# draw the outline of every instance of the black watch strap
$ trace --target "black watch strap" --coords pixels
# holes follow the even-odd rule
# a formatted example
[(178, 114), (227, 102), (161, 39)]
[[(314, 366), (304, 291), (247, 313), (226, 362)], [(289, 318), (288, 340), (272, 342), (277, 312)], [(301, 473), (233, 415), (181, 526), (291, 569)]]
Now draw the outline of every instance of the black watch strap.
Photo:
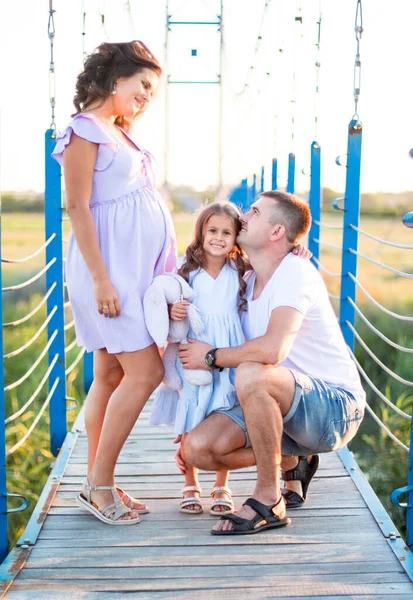
[(217, 369), (221, 372), (225, 369), (222, 367), (218, 367), (216, 364), (216, 359), (215, 354), (218, 349), (219, 348), (215, 348), (208, 351), (205, 357), (205, 361), (208, 367)]

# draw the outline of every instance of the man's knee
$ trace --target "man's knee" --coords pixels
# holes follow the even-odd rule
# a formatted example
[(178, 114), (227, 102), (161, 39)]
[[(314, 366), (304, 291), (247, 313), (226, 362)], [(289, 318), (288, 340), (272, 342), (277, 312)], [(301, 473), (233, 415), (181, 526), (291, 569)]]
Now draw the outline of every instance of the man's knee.
[(250, 398), (258, 396), (256, 394), (266, 389), (267, 385), (266, 365), (255, 362), (244, 362), (237, 367), (235, 377), (235, 386), (238, 398), (241, 404), (246, 403)]
[(205, 470), (214, 470), (214, 465), (213, 467), (215, 452), (210, 440), (200, 432), (195, 429), (187, 434), (181, 442), (183, 459), (193, 466)]

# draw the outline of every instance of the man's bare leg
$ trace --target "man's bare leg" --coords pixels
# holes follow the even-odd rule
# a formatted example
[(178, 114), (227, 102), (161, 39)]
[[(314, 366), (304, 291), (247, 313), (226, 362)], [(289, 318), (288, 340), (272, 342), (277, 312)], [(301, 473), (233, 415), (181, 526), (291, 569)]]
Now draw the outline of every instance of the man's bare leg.
[[(281, 442), (283, 430), (283, 417), (291, 407), (295, 392), (295, 381), (291, 372), (287, 368), (251, 363), (243, 363), (237, 370), (235, 382), (238, 397), (242, 407), (247, 427), (257, 464), (257, 481), (252, 497), (266, 505), (276, 504), (281, 498), (280, 481), (281, 455)], [(239, 517), (250, 519), (254, 517), (256, 513), (248, 506), (244, 506), (236, 513)], [(220, 520), (213, 529), (228, 531), (233, 528), (233, 523), (228, 520)], [(285, 517), (285, 506), (282, 500), (276, 510), (280, 518)]]
[(240, 469), (255, 465), (255, 458), (252, 448), (245, 448), (246, 436), (240, 426), (229, 417), (222, 413), (213, 413), (192, 431), (186, 435), (181, 444), (181, 450), (177, 453), (182, 456), (181, 462), (176, 458), (181, 471), (185, 472), (185, 464), (199, 468), (206, 471), (220, 471)]

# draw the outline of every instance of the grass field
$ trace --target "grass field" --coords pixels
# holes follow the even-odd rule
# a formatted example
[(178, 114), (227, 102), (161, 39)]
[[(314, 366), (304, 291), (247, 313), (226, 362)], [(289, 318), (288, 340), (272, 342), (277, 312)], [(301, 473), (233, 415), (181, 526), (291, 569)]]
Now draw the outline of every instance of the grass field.
[[(44, 215), (36, 214), (11, 213), (2, 215), (3, 242), (2, 255), (8, 258), (21, 258), (34, 252), (44, 241)], [(358, 266), (358, 278), (374, 298), (380, 302), (409, 301), (413, 298), (413, 286), (411, 280), (397, 276), (360, 258)], [(358, 251), (399, 270), (413, 274), (413, 263), (411, 251), (385, 246), (360, 234)], [(389, 218), (374, 217), (361, 219), (360, 227), (367, 232), (383, 239), (403, 244), (413, 245), (413, 230), (405, 227), (399, 218)], [(180, 254), (182, 254), (192, 237), (194, 219), (192, 215), (182, 213), (174, 216)], [(30, 262), (14, 265), (4, 264), (3, 271), (4, 284), (18, 279), (18, 274), (22, 271), (33, 271), (44, 265), (44, 252)], [(339, 273), (340, 269), (341, 253), (328, 247), (321, 247), (320, 261), (329, 271)], [(338, 230), (321, 229), (321, 241), (341, 246), (342, 233)], [(336, 295), (339, 293), (340, 279), (327, 276), (325, 278), (330, 292)], [(341, 215), (333, 213), (325, 216), (325, 222), (337, 225), (341, 223)], [(69, 230), (69, 222), (64, 222), (65, 238)], [(359, 293), (359, 302), (364, 303), (364, 295)]]
[[(407, 455), (399, 449), (380, 431), (370, 418), (366, 418), (352, 448), (360, 455), (361, 462), (378, 494), (392, 514), (399, 528), (403, 528), (404, 515), (401, 510), (390, 508), (387, 495), (396, 487), (406, 484)], [(48, 419), (46, 413), (25, 445), (8, 459), (8, 491), (27, 495), (30, 501), (29, 511), (10, 516), (10, 541), (12, 545), (25, 525), (44, 483), (53, 458), (48, 448)], [(375, 299), (389, 308), (403, 314), (413, 314), (413, 287), (411, 279), (401, 278), (360, 258), (357, 277)], [(6, 213), (2, 217), (2, 256), (8, 258), (22, 258), (32, 253), (44, 243), (44, 220), (41, 214)], [(407, 412), (411, 412), (412, 395), (409, 388), (393, 381), (356, 343), (356, 354), (362, 365), (379, 389)], [(413, 347), (413, 324), (394, 320), (379, 312), (359, 292), (358, 301), (375, 326), (392, 340), (401, 345)], [(413, 274), (412, 251), (385, 246), (360, 235), (359, 251), (398, 270)], [(44, 277), (29, 289), (3, 294), (3, 323), (27, 315), (40, 300), (44, 288)], [(392, 349), (365, 328), (358, 318), (356, 328), (381, 360), (402, 377), (411, 379), (411, 356)], [(413, 231), (402, 225), (401, 218), (363, 218), (359, 226), (372, 235), (399, 243), (413, 245)], [(25, 373), (46, 343), (47, 339), (45, 331), (35, 343), (18, 357), (5, 362), (5, 385), (15, 381)], [(47, 316), (43, 307), (29, 323), (4, 329), (4, 352), (10, 352), (19, 347), (32, 337)], [(36, 388), (48, 365), (45, 357), (36, 371), (24, 384), (5, 394), (6, 416), (11, 414), (24, 404)], [(3, 286), (23, 281), (43, 267), (45, 263), (44, 252), (27, 263), (3, 264)], [(45, 390), (23, 416), (7, 426), (7, 447), (11, 446), (25, 434), (33, 421), (46, 395)], [(369, 402), (387, 425), (408, 445), (410, 423), (400, 420), (369, 392)], [(188, 214), (177, 214), (174, 218), (181, 255), (192, 238), (194, 216)], [(320, 260), (324, 267), (335, 273), (340, 273), (341, 252), (322, 246)], [(68, 377), (68, 395), (82, 398), (82, 362)], [(341, 246), (341, 230), (321, 229), (321, 241)], [(339, 291), (340, 278), (326, 275), (325, 279), (330, 292), (337, 295)], [(340, 225), (341, 214), (329, 213), (323, 218), (327, 224)], [(76, 348), (67, 353), (67, 365), (71, 364), (78, 352)], [(74, 339), (73, 328), (66, 332), (66, 346)], [(69, 223), (64, 221), (64, 238), (68, 237)], [(69, 427), (76, 413), (68, 413)], [(70, 310), (66, 310), (66, 323), (71, 320)]]

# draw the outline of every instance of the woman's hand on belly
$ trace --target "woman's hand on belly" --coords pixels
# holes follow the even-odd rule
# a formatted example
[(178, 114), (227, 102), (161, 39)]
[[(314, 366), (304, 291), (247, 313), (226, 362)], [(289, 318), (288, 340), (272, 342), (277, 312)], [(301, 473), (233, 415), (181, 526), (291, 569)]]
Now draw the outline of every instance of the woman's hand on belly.
[(95, 279), (94, 284), (94, 292), (97, 304), (97, 308), (98, 312), (106, 317), (112, 318), (119, 316), (121, 312), (121, 308), (118, 296), (117, 291), (111, 282), (108, 277), (107, 278)]

